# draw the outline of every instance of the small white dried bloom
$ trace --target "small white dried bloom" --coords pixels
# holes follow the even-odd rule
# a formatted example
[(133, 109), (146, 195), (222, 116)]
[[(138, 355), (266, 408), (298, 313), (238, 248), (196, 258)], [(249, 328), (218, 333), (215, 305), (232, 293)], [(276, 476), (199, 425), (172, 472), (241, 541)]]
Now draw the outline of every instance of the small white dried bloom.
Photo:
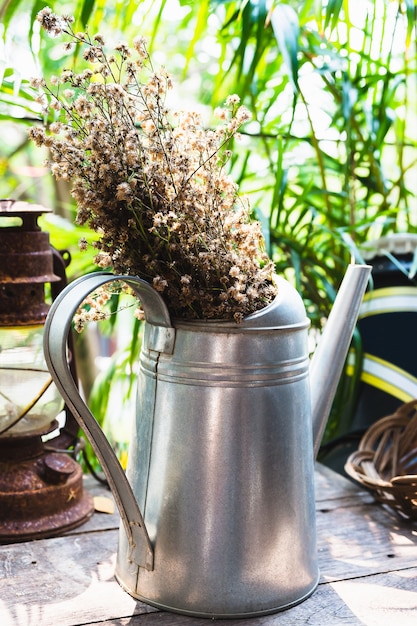
[(216, 109), (215, 107), (214, 114), (215, 116), (222, 120), (226, 120), (228, 116), (228, 112), (227, 109), (221, 107), (217, 107)]
[(233, 94), (228, 96), (225, 103), (227, 107), (233, 106), (240, 103), (240, 98), (237, 94)]
[(56, 100), (55, 100), (50, 103), (50, 108), (58, 112), (60, 112), (62, 108), (62, 105), (60, 101)]
[(63, 29), (63, 20), (59, 17), (51, 12), (53, 11), (48, 7), (46, 7), (37, 14), (37, 19), (40, 23), (42, 28), (43, 28), (52, 36), (57, 36), (61, 34)]
[(103, 252), (99, 252), (94, 258), (94, 263), (99, 267), (104, 269), (107, 268), (111, 267), (112, 263), (112, 260), (110, 255)]
[(240, 268), (237, 266), (235, 265), (230, 268), (229, 273), (230, 276), (236, 278), (237, 276), (238, 278), (241, 273)]
[(103, 46), (105, 45), (105, 41), (103, 36), (99, 33), (98, 33), (93, 36), (93, 40), (99, 44), (99, 45)]
[(123, 182), (117, 186), (116, 197), (117, 200), (122, 200), (120, 201), (127, 200), (131, 200), (133, 196), (133, 191), (131, 187), (128, 182)]
[(134, 317), (140, 321), (144, 321), (145, 319), (145, 314), (143, 309), (139, 306), (134, 311)]
[(165, 278), (164, 278), (160, 276), (156, 276), (153, 280), (153, 286), (157, 291), (162, 292), (168, 287), (168, 283)]
[(35, 77), (30, 79), (30, 84), (33, 88), (38, 89), (42, 88), (46, 86), (46, 82), (44, 78)]
[(250, 119), (251, 119), (252, 116), (248, 109), (245, 106), (241, 106), (237, 109), (236, 114), (236, 118), (239, 123), (242, 124)]
[(133, 45), (135, 50), (138, 54), (140, 58), (145, 59), (148, 57), (147, 48), (147, 44), (146, 39), (142, 36), (137, 36), (133, 41)]

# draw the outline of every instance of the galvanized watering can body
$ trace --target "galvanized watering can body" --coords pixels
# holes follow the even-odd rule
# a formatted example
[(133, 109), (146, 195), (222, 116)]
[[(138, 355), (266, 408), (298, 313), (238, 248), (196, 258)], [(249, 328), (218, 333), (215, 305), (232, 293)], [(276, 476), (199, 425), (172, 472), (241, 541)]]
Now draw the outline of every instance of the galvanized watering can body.
[[(318, 584), (314, 496), (314, 460), (307, 334), (308, 322), (302, 300), (287, 282), (279, 280), (279, 294), (272, 304), (238, 324), (226, 322), (172, 322), (159, 295), (139, 279), (125, 277), (141, 298), (147, 318), (139, 370), (137, 412), (133, 428), (126, 479), (99, 428), (80, 397), (66, 364), (66, 339), (71, 318), (81, 300), (99, 285), (115, 277), (101, 274), (85, 277), (69, 287), (51, 309), (45, 328), (45, 354), (54, 380), (94, 446), (106, 472), (122, 516), (116, 571), (117, 580), (131, 595), (156, 607), (196, 616), (225, 618), (261, 615), (285, 609), (306, 599)], [(345, 334), (358, 315), (348, 306), (353, 320), (341, 320), (344, 330), (339, 340), (348, 345), (353, 327)], [(353, 290), (360, 303), (366, 283), (363, 273), (358, 294), (357, 281)]]

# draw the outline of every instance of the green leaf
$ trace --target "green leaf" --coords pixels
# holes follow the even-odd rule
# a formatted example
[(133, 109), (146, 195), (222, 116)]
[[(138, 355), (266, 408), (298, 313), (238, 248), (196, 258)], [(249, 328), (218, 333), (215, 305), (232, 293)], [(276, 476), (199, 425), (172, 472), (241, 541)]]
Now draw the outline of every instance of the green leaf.
[(209, 0), (203, 0), (198, 3), (198, 9), (195, 29), (194, 30), (193, 37), (191, 41), (186, 54), (184, 70), (184, 76), (188, 69), (190, 61), (193, 57), (196, 43), (200, 40), (206, 28), (209, 12)]
[(416, 24), (416, 11), (415, 0), (405, 0), (404, 4), (406, 8), (407, 26), (407, 30), (406, 43), (407, 49), (409, 48), (411, 43), (412, 39), (413, 32)]
[(95, 0), (84, 0), (83, 4), (82, 5), (80, 16), (80, 20), (83, 28), (86, 28), (93, 13), (95, 5)]
[(300, 28), (297, 14), (293, 8), (288, 5), (282, 4), (278, 4), (273, 10), (270, 18), (273, 30), (284, 61), (287, 67), (289, 76), (294, 92), (298, 92), (298, 60), (299, 44)]
[(17, 10), (22, 2), (22, 0), (3, 0), (3, 1), (0, 7), (0, 20), (4, 27), (5, 31), (6, 31), (9, 25), (11, 20), (17, 11)]
[(342, 8), (343, 4), (343, 0), (328, 0), (325, 13), (325, 28), (327, 28), (330, 23), (331, 31), (335, 29), (339, 21), (340, 12)]

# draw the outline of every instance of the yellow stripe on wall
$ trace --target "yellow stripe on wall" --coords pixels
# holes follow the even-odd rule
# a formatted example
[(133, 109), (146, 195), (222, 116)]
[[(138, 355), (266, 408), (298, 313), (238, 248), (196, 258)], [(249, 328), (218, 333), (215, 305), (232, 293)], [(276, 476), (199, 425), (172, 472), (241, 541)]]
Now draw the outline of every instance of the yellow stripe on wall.
[(417, 379), (404, 370), (389, 362), (369, 354), (364, 354), (363, 369), (361, 376), (362, 381), (391, 395), (404, 402), (407, 402), (417, 397)]
[(387, 287), (389, 288), (377, 289), (369, 292), (365, 294), (360, 310), (359, 319), (378, 314), (383, 313), (412, 312), (417, 312), (417, 288), (413, 287)]

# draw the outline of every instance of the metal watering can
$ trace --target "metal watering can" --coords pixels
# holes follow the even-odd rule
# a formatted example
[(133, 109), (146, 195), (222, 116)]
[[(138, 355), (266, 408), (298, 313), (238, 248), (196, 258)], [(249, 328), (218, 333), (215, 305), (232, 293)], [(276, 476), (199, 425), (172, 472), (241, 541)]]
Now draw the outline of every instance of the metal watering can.
[[(156, 607), (189, 615), (213, 618), (251, 617), (283, 610), (304, 600), (315, 591), (319, 577), (316, 548), (314, 482), (314, 462), (343, 365), (371, 267), (350, 265), (310, 367), (308, 357), (308, 321), (300, 295), (285, 281), (278, 278), (278, 295), (272, 304), (244, 319), (243, 323), (226, 322), (172, 321), (162, 298), (149, 284), (139, 278), (99, 273), (87, 275), (68, 286), (53, 302), (45, 327), (45, 355), (54, 381), (93, 446), (105, 472), (122, 518), (115, 578), (134, 597)], [(126, 476), (102, 431), (82, 399), (70, 371), (67, 359), (67, 338), (74, 313), (85, 297), (99, 286), (119, 278), (131, 286), (141, 300), (146, 319), (138, 379), (137, 414), (130, 445)]]

